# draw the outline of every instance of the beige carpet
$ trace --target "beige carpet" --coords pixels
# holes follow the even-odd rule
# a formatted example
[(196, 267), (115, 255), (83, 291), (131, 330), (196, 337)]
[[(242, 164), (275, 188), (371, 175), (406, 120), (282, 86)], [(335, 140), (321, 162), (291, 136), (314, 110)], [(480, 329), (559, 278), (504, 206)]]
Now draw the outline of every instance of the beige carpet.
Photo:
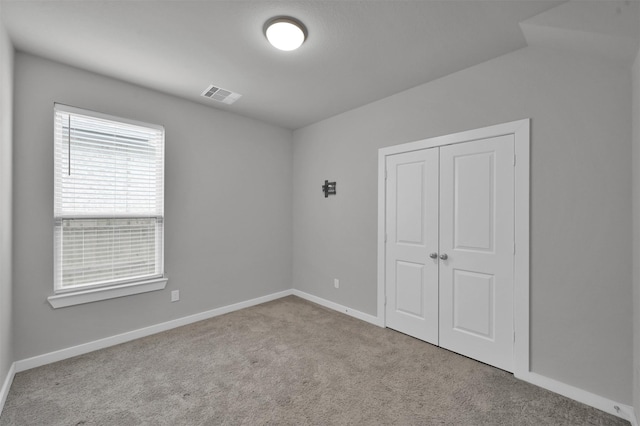
[(378, 425), (616, 425), (628, 422), (516, 379), (507, 373), (390, 330), (376, 327), (292, 296), (117, 346), (17, 374), (0, 419), (0, 425), (296, 425)]

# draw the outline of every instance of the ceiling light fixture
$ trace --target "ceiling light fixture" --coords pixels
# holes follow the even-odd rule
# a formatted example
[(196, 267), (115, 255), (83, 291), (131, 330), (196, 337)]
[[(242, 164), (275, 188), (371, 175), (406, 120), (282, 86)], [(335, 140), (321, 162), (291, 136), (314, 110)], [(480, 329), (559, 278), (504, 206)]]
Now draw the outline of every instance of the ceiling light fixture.
[(264, 26), (264, 32), (266, 37), (271, 44), (278, 49), (285, 51), (291, 51), (300, 47), (306, 39), (307, 35), (307, 30), (304, 24), (295, 18), (282, 16), (273, 18), (267, 21)]

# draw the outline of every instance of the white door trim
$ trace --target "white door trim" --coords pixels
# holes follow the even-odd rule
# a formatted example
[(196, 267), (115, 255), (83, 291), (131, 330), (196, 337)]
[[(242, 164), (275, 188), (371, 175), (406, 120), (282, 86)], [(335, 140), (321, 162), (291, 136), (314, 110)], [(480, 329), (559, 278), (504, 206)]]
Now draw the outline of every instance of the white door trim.
[(515, 143), (515, 243), (514, 292), (514, 330), (515, 334), (514, 351), (514, 376), (520, 378), (529, 373), (529, 294), (529, 265), (530, 235), (529, 231), (530, 177), (530, 118), (457, 133), (422, 140), (379, 149), (378, 162), (378, 300), (377, 312), (378, 321), (382, 326), (386, 326), (385, 311), (385, 251), (386, 173), (386, 157), (390, 155), (436, 147), (513, 134)]

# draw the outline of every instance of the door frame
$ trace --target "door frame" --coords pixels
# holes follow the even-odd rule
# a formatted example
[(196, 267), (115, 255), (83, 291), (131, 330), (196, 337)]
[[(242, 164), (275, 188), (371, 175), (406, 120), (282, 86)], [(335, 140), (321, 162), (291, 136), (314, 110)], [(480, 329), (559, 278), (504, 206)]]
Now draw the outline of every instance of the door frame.
[(386, 328), (385, 305), (385, 254), (386, 224), (386, 157), (395, 154), (490, 138), (514, 134), (515, 171), (514, 218), (515, 257), (514, 255), (514, 377), (522, 377), (529, 373), (530, 321), (529, 303), (530, 293), (530, 178), (530, 118), (514, 121), (466, 131), (421, 140), (382, 148), (378, 152), (378, 265), (377, 280), (378, 288), (377, 323)]

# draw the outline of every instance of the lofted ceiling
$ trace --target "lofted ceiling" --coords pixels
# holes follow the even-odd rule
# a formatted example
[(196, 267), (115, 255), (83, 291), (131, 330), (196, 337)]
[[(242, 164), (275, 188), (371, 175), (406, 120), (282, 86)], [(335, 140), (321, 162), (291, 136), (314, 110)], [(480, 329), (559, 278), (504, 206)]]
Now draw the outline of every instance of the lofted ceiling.
[[(243, 0), (225, 1), (114, 1), (2, 0), (3, 19), (12, 40), (17, 49), (204, 104), (292, 129), (298, 128), (527, 46), (519, 24), (563, 2), (544, 0), (486, 0), (292, 1)], [(308, 29), (308, 39), (298, 51), (282, 52), (269, 45), (262, 32), (264, 22), (277, 15), (290, 15), (303, 21)], [(210, 84), (239, 93), (243, 96), (232, 106), (218, 103), (199, 96)]]

